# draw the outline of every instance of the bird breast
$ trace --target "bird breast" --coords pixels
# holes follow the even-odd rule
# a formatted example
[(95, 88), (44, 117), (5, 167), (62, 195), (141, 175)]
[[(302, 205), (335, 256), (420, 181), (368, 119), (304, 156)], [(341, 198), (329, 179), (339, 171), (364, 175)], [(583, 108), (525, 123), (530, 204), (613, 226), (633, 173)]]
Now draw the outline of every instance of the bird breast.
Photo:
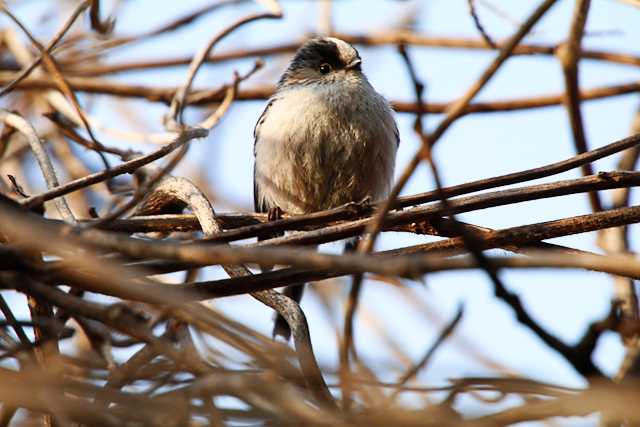
[(304, 213), (336, 207), (352, 201), (359, 201), (367, 197), (377, 200), (385, 197), (389, 190), (393, 177), (397, 139), (393, 114), (386, 100), (381, 96), (365, 81), (348, 83), (344, 85), (315, 85), (286, 89), (276, 95), (257, 133), (255, 151), (256, 159), (255, 172), (260, 194), (268, 206), (278, 206), (291, 213)]

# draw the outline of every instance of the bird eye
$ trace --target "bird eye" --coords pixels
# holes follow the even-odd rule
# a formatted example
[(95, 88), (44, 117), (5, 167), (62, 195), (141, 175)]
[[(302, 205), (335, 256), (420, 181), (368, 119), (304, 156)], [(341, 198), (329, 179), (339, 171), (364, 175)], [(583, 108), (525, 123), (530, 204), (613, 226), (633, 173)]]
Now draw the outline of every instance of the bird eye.
[(326, 74), (333, 70), (332, 69), (331, 65), (327, 64), (328, 63), (324, 63), (320, 65), (319, 70), (321, 74)]

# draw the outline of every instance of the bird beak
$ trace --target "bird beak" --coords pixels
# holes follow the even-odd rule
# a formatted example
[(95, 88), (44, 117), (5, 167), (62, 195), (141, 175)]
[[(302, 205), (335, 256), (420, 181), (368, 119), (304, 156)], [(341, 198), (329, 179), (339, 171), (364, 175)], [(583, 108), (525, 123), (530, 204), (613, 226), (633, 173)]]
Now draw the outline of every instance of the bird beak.
[(348, 64), (345, 68), (347, 70), (355, 70), (359, 71), (361, 68), (362, 59), (356, 59), (355, 60)]

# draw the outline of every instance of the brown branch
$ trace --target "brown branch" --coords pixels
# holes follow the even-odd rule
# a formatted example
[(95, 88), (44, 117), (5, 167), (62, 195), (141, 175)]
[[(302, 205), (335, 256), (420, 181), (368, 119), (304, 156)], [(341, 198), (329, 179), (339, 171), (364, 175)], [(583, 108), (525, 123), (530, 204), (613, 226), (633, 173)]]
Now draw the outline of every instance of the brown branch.
[(135, 154), (139, 154), (130, 149), (122, 149), (115, 147), (110, 147), (103, 144), (97, 144), (93, 141), (87, 140), (76, 131), (74, 124), (63, 115), (58, 112), (52, 113), (45, 113), (44, 116), (56, 125), (61, 134), (67, 139), (77, 143), (92, 150), (116, 155), (123, 160), (129, 159)]
[[(628, 207), (607, 211), (503, 229), (480, 232), (472, 227), (469, 229), (479, 234), (478, 238), (482, 249), (503, 248), (509, 247), (522, 248), (524, 253), (535, 253), (534, 246), (539, 242), (549, 239), (595, 231), (618, 226), (622, 224), (628, 224), (640, 222), (640, 207)], [(255, 275), (242, 281), (230, 279), (207, 282), (202, 282), (196, 286), (207, 287), (212, 292), (211, 297), (217, 297), (228, 296), (245, 293), (252, 289), (261, 289), (261, 286), (282, 286), (299, 281), (316, 281), (341, 276), (348, 273), (337, 270), (306, 271), (297, 269), (283, 269)], [(464, 241), (457, 237), (450, 239), (380, 252), (375, 255), (399, 256), (413, 254), (440, 254), (448, 256), (464, 253)], [(145, 267), (151, 263), (142, 262)], [(631, 276), (635, 279), (640, 279), (640, 276)], [(183, 264), (180, 269), (187, 268)]]
[(383, 205), (378, 209), (374, 218), (368, 226), (367, 231), (369, 237), (365, 242), (364, 251), (369, 247), (373, 247), (376, 237), (385, 219), (387, 212), (391, 209), (400, 193), (422, 159), (426, 157), (425, 146), (425, 141), (431, 146), (439, 139), (454, 121), (461, 117), (468, 104), (487, 83), (510, 56), (512, 51), (542, 16), (555, 4), (556, 0), (545, 0), (521, 26), (502, 49), (496, 58), (484, 71), (477, 81), (469, 87), (463, 96), (447, 108), (446, 115), (433, 132), (424, 138), (422, 146), (415, 154), (408, 164)]
[[(74, 58), (61, 62), (66, 74), (81, 77), (94, 77), (124, 72), (139, 71), (190, 65), (193, 56), (170, 59), (166, 59), (148, 60), (140, 62), (127, 62), (112, 64), (86, 64), (80, 59)], [(300, 45), (300, 43), (290, 43), (271, 47), (243, 49), (243, 50), (225, 52), (208, 55), (205, 59), (205, 63), (220, 63), (237, 59), (261, 57), (285, 53), (293, 53)], [(76, 63), (81, 63), (82, 67), (77, 67)]]
[[(72, 106), (91, 139), (96, 146), (101, 146), (95, 136), (84, 112), (75, 93), (70, 87), (64, 76), (60, 71), (59, 67), (53, 57), (48, 51), (31, 33), (22, 22), (15, 17), (6, 7), (0, 6), (3, 11), (25, 34), (33, 45), (40, 51), (41, 61), (50, 75), (57, 88), (70, 102)], [(109, 164), (105, 156), (99, 151), (97, 152), (108, 170)], [(99, 4), (98, 0), (93, 0), (97, 2), (92, 4), (92, 15), (95, 8), (99, 8)]]
[[(450, 200), (450, 210), (457, 214), (482, 209), (552, 197), (556, 197), (588, 191), (618, 188), (640, 183), (640, 173), (630, 172), (615, 172), (607, 173), (603, 172), (595, 176), (512, 189), (459, 198)], [(370, 217), (364, 216), (359, 219), (306, 232), (265, 240), (252, 246), (297, 245), (307, 245), (318, 244), (350, 237), (360, 234), (364, 229)], [(389, 213), (384, 224), (388, 229), (393, 230), (395, 226), (405, 224), (414, 224), (414, 230), (423, 227), (420, 223), (438, 220), (445, 213), (441, 204), (432, 204)], [(286, 230), (294, 227), (275, 228), (269, 223), (263, 227), (267, 230)], [(232, 215), (225, 220), (230, 224), (237, 224), (238, 215)], [(242, 222), (254, 220), (260, 216), (248, 215), (243, 217)], [(321, 212), (321, 215), (331, 215), (337, 210)], [(118, 226), (115, 230), (124, 230)], [(222, 237), (222, 241), (229, 240)]]
[[(400, 231), (449, 237), (458, 237), (447, 220), (437, 220), (437, 229), (429, 224), (421, 223), (416, 223), (405, 226), (395, 226), (387, 230), (391, 231)], [(511, 241), (500, 246), (495, 246), (514, 253), (526, 254), (533, 249), (549, 249), (569, 253), (591, 253), (582, 250), (544, 242), (538, 242), (525, 240), (526, 245), (519, 245)], [(135, 262), (128, 265), (142, 268), (146, 271), (156, 274), (172, 273), (194, 267), (187, 264), (151, 260), (147, 261)], [(383, 254), (394, 254), (398, 255), (414, 253), (443, 251), (446, 255), (459, 252), (457, 247), (439, 248), (439, 245), (448, 245), (448, 239), (428, 244), (412, 246), (378, 253)], [(458, 222), (464, 227), (482, 236), (485, 242), (489, 241), (496, 230), (467, 223)], [(15, 258), (20, 257), (16, 253), (7, 251), (5, 255)], [(567, 233), (572, 234), (588, 231), (577, 228), (577, 231)], [(311, 273), (309, 281), (320, 280)], [(225, 219), (221, 216), (217, 218), (224, 223)], [(561, 234), (554, 237), (560, 237), (565, 234)], [(281, 270), (285, 275), (287, 271)], [(164, 217), (163, 215), (155, 218)]]
[[(390, 44), (397, 45), (403, 44), (437, 48), (453, 48), (479, 50), (494, 49), (483, 40), (445, 37), (426, 36), (406, 31), (390, 32), (368, 35), (355, 35), (338, 32), (335, 36), (351, 43), (373, 46)], [(592, 50), (585, 50), (581, 52), (581, 58), (607, 61), (630, 65), (640, 65), (640, 57), (618, 53)], [(524, 44), (519, 44), (513, 50), (512, 55), (554, 55), (557, 46)], [(499, 49), (504, 49), (510, 41), (508, 40), (495, 43)]]
[[(296, 349), (307, 386), (318, 402), (322, 405), (330, 408), (335, 407), (334, 401), (326, 385), (316, 361), (312, 346), (306, 317), (297, 303), (286, 296), (272, 290), (263, 290), (250, 293), (254, 298), (278, 312), (288, 323), (292, 332)], [(153, 204), (155, 209), (160, 209), (163, 203), (173, 204), (178, 201), (191, 208), (198, 219), (205, 234), (210, 235), (221, 231), (222, 229), (211, 205), (204, 195), (192, 183), (185, 179), (171, 177), (164, 179), (154, 194), (149, 197), (157, 201)], [(223, 269), (232, 277), (245, 278), (253, 276), (251, 271), (242, 264), (235, 264), (231, 265), (223, 265)]]
[[(602, 174), (598, 176), (583, 178), (556, 183), (531, 186), (525, 189), (513, 189), (495, 193), (484, 194), (450, 201), (450, 209), (456, 213), (544, 197), (565, 195), (577, 191), (589, 191), (595, 188), (600, 189), (613, 188), (640, 181), (640, 173), (618, 173)], [(139, 246), (142, 242), (135, 240), (120, 241), (118, 236), (97, 232), (95, 244), (99, 241), (109, 249), (121, 251), (135, 257), (155, 257), (202, 265), (218, 263), (233, 265), (239, 261), (228, 253), (217, 245), (205, 244), (184, 244), (177, 247), (173, 245), (161, 244), (154, 246)], [(364, 228), (368, 220), (364, 219), (305, 233), (267, 240), (258, 245), (263, 246), (272, 246), (278, 244), (314, 244), (341, 239), (360, 233)], [(389, 214), (387, 220), (389, 225), (427, 221), (434, 217), (439, 218), (443, 213), (443, 208), (436, 204), (431, 206), (419, 207)], [(265, 258), (242, 258), (239, 262), (255, 262), (267, 264), (289, 264), (291, 259), (278, 258), (278, 252), (251, 252), (252, 248), (232, 248), (237, 256), (245, 250), (247, 256), (260, 256)], [(619, 219), (608, 218), (609, 224), (615, 224), (615, 221), (635, 221), (637, 208), (628, 208), (610, 215)], [(302, 262), (299, 257), (309, 256), (309, 261), (315, 258), (312, 252), (304, 251), (296, 255), (296, 262)], [(50, 232), (57, 229), (55, 224), (45, 221), (41, 227), (51, 227)], [(282, 254), (292, 255), (286, 249)], [(315, 268), (322, 267), (316, 264), (310, 264)], [(169, 248), (179, 249), (178, 253)], [(632, 215), (623, 220), (624, 215)], [(165, 250), (170, 251), (163, 255)]]
[(282, 13), (275, 12), (264, 12), (266, 13), (253, 14), (243, 17), (225, 28), (209, 41), (194, 57), (190, 65), (184, 82), (177, 90), (171, 102), (169, 110), (164, 118), (165, 127), (171, 130), (175, 130), (183, 124), (182, 119), (182, 112), (193, 82), (198, 71), (211, 50), (223, 39), (237, 29), (246, 24), (262, 19), (278, 19), (282, 17)]
[(30, 208), (40, 205), (46, 201), (51, 200), (97, 183), (102, 182), (110, 178), (127, 173), (133, 173), (141, 167), (165, 156), (192, 139), (201, 138), (205, 138), (208, 134), (208, 130), (198, 128), (182, 131), (174, 140), (153, 152), (123, 163), (110, 169), (95, 173), (69, 182), (55, 187), (50, 190), (39, 195), (32, 196), (20, 201), (23, 206)]
[[(597, 175), (576, 179), (511, 189), (452, 199), (449, 202), (449, 212), (439, 203), (430, 204), (388, 213), (382, 225), (389, 226), (436, 220), (447, 213), (456, 214), (505, 205), (573, 194), (590, 191), (610, 189), (633, 185), (640, 181), (640, 173), (634, 172), (602, 172)], [(321, 229), (274, 238), (257, 243), (256, 246), (291, 245), (315, 245), (359, 235), (375, 220), (375, 216), (371, 218), (367, 217), (342, 224), (328, 226)]]
[[(138, 187), (131, 198), (125, 203), (95, 222), (87, 225), (92, 226), (99, 227), (112, 221), (120, 217), (138, 205), (149, 193), (153, 191), (154, 187), (160, 183), (163, 178), (171, 172), (186, 155), (189, 145), (189, 139), (184, 138), (182, 131), (177, 139), (186, 139), (185, 143), (178, 149), (176, 153), (165, 165), (160, 168), (154, 168), (154, 172), (151, 176), (146, 176), (142, 183)], [(146, 170), (140, 170), (136, 171), (139, 176), (145, 175)], [(153, 169), (149, 166), (145, 167), (149, 170)]]
[(576, 395), (567, 396), (552, 400), (540, 400), (504, 410), (497, 413), (478, 417), (471, 420), (472, 425), (485, 427), (500, 425), (510, 425), (528, 421), (542, 420), (553, 417), (581, 417), (598, 412), (608, 421), (619, 424), (626, 422), (637, 423), (639, 419), (638, 412), (633, 403), (637, 398), (637, 384), (631, 384), (624, 386), (616, 386), (603, 381), (599, 381), (592, 385), (590, 389)]
[[(449, 336), (452, 334), (462, 319), (464, 313), (464, 309), (463, 305), (460, 305), (453, 319), (446, 325), (421, 359), (402, 375), (396, 383), (398, 386), (402, 386), (414, 378), (429, 362), (435, 353)], [(401, 389), (399, 387), (390, 395), (389, 400), (395, 400)]]
[[(72, 89), (79, 92), (108, 95), (117, 97), (145, 99), (149, 101), (169, 104), (176, 91), (176, 87), (156, 87), (118, 83), (108, 81), (75, 77), (68, 77), (67, 81)], [(462, 112), (463, 115), (477, 113), (489, 113), (507, 111), (515, 111), (563, 105), (564, 94), (551, 94), (506, 100), (469, 103)], [(594, 100), (640, 92), (640, 82), (632, 82), (624, 84), (592, 88), (580, 92), (580, 100), (585, 101)], [(195, 106), (219, 103), (223, 100), (226, 85), (218, 89), (193, 91), (186, 99), (187, 104)], [(29, 77), (18, 83), (15, 90), (29, 91), (55, 89), (55, 84), (48, 79), (39, 77)], [(264, 100), (273, 94), (274, 86), (266, 86), (242, 90), (238, 92), (236, 99), (242, 101)], [(430, 102), (421, 107), (425, 113), (436, 114), (444, 114), (453, 102)], [(390, 103), (398, 113), (417, 113), (419, 106), (412, 102), (394, 100)], [(0, 73), (0, 85), (9, 80)]]
[(11, 326), (19, 340), (21, 345), (26, 346), (32, 345), (21, 324), (17, 320), (13, 312), (2, 295), (0, 295), (0, 310), (5, 318), (7, 323)]
[[(13, 127), (25, 136), (42, 172), (46, 184), (49, 191), (59, 186), (59, 182), (51, 160), (33, 126), (20, 116), (2, 109), (0, 112), (0, 120), (9, 126)], [(75, 218), (65, 198), (61, 198), (55, 201), (57, 209), (61, 217), (68, 223), (76, 223)], [(26, 198), (20, 201), (25, 204), (29, 198)], [(38, 206), (42, 204), (38, 202)]]
[[(88, 6), (88, 1), (84, 1), (78, 5), (69, 18), (42, 52), (50, 53), (62, 39), (69, 30), (75, 21)], [(39, 65), (43, 58), (43, 53), (42, 53), (26, 67), (12, 80), (3, 87), (0, 91), (0, 97), (4, 96), (15, 88), (17, 84), (18, 84), (30, 75), (33, 70)]]
[(91, 0), (90, 17), (91, 28), (95, 31), (103, 35), (110, 33), (113, 29), (115, 22), (113, 19), (108, 18), (103, 21), (100, 18), (100, 0)]
[[(428, 149), (439, 139), (453, 122), (463, 115), (463, 111), (480, 90), (484, 87), (511, 54), (515, 47), (543, 15), (554, 5), (556, 0), (545, 0), (521, 26), (516, 33), (512, 36), (496, 58), (485, 70), (475, 83), (470, 87), (460, 99), (447, 108), (446, 115), (433, 132), (427, 136), (420, 130), (422, 145), (408, 164), (382, 205), (366, 228), (367, 237), (358, 246), (358, 251), (364, 253), (370, 252), (373, 248), (378, 235), (389, 211), (396, 202), (398, 196), (416, 169), (421, 159), (431, 159)], [(352, 288), (345, 315), (345, 334), (343, 347), (347, 349), (342, 351), (343, 366), (348, 367), (348, 351), (351, 341), (351, 337), (348, 333), (351, 327), (353, 314), (356, 308), (357, 300), (362, 278), (356, 274), (353, 280)], [(443, 205), (448, 212), (446, 197), (442, 192), (442, 187), (438, 181), (438, 187)], [(434, 164), (430, 162), (437, 182), (438, 176)], [(421, 119), (422, 109), (418, 110), (419, 119)], [(344, 396), (346, 404), (350, 396)], [(419, 98), (417, 103), (422, 104)]]
[[(569, 37), (567, 43), (561, 46), (556, 52), (558, 58), (563, 68), (564, 79), (566, 90), (564, 103), (568, 113), (577, 153), (582, 153), (588, 150), (580, 104), (578, 66), (581, 43), (587, 18), (588, 11), (590, 6), (590, 0), (577, 0), (572, 21)], [(589, 193), (589, 199), (593, 210), (596, 211), (602, 210), (602, 203), (597, 193)], [(593, 169), (590, 164), (584, 164), (582, 168), (583, 175), (593, 175)]]
[[(531, 330), (552, 349), (560, 353), (580, 373), (586, 377), (593, 375), (602, 375), (591, 361), (592, 348), (588, 354), (575, 348), (570, 348), (535, 321), (521, 303), (519, 297), (507, 289), (498, 274), (498, 269), (483, 252), (481, 239), (467, 228), (458, 223), (446, 193), (444, 192), (439, 169), (433, 157), (432, 146), (437, 140), (438, 130), (443, 128), (442, 122), (434, 132), (435, 135), (424, 135), (422, 124), (422, 115), (420, 111), (416, 117), (415, 129), (421, 139), (423, 152), (423, 158), (427, 161), (437, 187), (437, 191), (444, 213), (448, 218), (452, 227), (464, 246), (472, 255), (478, 266), (482, 268), (492, 281), (495, 296), (508, 304), (514, 311), (519, 322)], [(414, 85), (418, 103), (421, 104), (422, 86), (418, 80), (412, 64), (406, 52), (401, 51), (406, 62)]]
[[(15, 288), (32, 297), (45, 300), (67, 311), (72, 312), (76, 315), (95, 320), (125, 334), (151, 345), (155, 350), (171, 358), (180, 364), (185, 362), (178, 351), (174, 349), (171, 343), (155, 336), (146, 326), (144, 319), (126, 306), (118, 303), (106, 306), (78, 298), (55, 288), (35, 281), (24, 276), (11, 282)], [(211, 369), (203, 364), (191, 364), (190, 370), (197, 373), (206, 373)]]
[[(433, 36), (424, 35), (407, 31), (391, 31), (382, 33), (365, 35), (341, 33), (334, 33), (333, 35), (353, 44), (368, 46), (399, 45), (418, 46), (436, 48), (481, 50), (494, 49), (483, 40)], [(189, 65), (193, 57), (186, 57), (127, 62), (112, 64), (88, 64), (81, 58), (72, 58), (60, 63), (68, 75), (91, 77), (109, 74)], [(206, 57), (205, 62), (214, 64), (251, 57), (261, 57), (289, 53), (293, 53), (303, 42), (294, 42), (265, 47), (234, 50), (213, 54)], [(640, 65), (640, 57), (632, 54), (585, 49), (580, 52), (580, 58), (636, 66)], [(557, 45), (519, 44), (513, 51), (514, 56), (526, 55), (555, 55)], [(504, 47), (505, 42), (496, 42), (496, 48), (500, 49)], [(75, 64), (82, 64), (81, 68)]]
[[(64, 256), (68, 253), (68, 245), (116, 250), (121, 254), (136, 258), (142, 257), (172, 260), (195, 265), (237, 265), (247, 263), (288, 265), (312, 269), (330, 269), (346, 272), (370, 272), (384, 275), (414, 278), (431, 271), (454, 268), (474, 268), (476, 264), (467, 258), (444, 259), (425, 255), (410, 257), (384, 256), (368, 256), (360, 254), (345, 254), (341, 256), (322, 254), (306, 249), (248, 247), (232, 247), (224, 245), (196, 244), (180, 244), (165, 242), (150, 242), (95, 230), (77, 230), (70, 234), (68, 228), (49, 223), (35, 216), (20, 211), (4, 202), (0, 202), (0, 212), (1, 230), (8, 235), (20, 240), (25, 246)], [(588, 254), (541, 255), (531, 252), (524, 258), (491, 258), (500, 266), (523, 267), (539, 267), (543, 266), (573, 268), (587, 268), (627, 276), (640, 274), (640, 263), (628, 256), (596, 256)], [(153, 293), (166, 288), (156, 283), (141, 283), (133, 289), (125, 284), (117, 296), (136, 300), (149, 292)], [(96, 288), (84, 278), (74, 285), (93, 292), (113, 293), (113, 289)], [(176, 299), (181, 294), (169, 285), (168, 295)], [(64, 270), (70, 273), (81, 274), (85, 267), (74, 267), (78, 270)]]
[[(197, 20), (222, 7), (240, 3), (247, 0), (222, 0), (210, 5), (204, 6), (192, 12), (173, 20), (154, 29), (135, 35), (117, 37), (106, 41), (107, 47), (113, 47), (123, 45), (131, 45), (132, 43), (144, 41), (154, 37), (176, 31), (195, 22)], [(185, 60), (184, 66), (191, 62), (191, 58)]]
[(480, 34), (485, 43), (492, 48), (495, 49), (497, 48), (497, 45), (493, 39), (489, 35), (486, 31), (477, 13), (474, 0), (468, 0), (468, 5), (470, 14), (474, 22), (476, 28)]
[[(269, 223), (264, 214), (218, 214), (225, 231), (209, 238), (215, 241), (226, 242), (260, 236), (266, 236), (290, 230), (307, 230), (331, 224), (332, 222), (363, 218), (374, 213), (375, 206), (352, 203), (339, 208), (298, 216), (289, 217)], [(444, 192), (448, 197), (452, 197), (555, 175), (570, 170), (587, 162), (592, 162), (640, 144), (640, 134), (638, 134), (558, 162), (514, 173), (469, 182), (444, 188)], [(198, 229), (197, 221), (188, 216), (165, 217), (159, 218), (132, 218), (115, 222), (104, 229), (131, 232), (168, 231), (176, 227), (176, 231), (192, 231)], [(403, 208), (438, 200), (437, 190), (413, 195), (399, 197), (394, 208)]]
[[(613, 278), (615, 299), (620, 302), (620, 308), (623, 319), (636, 321), (640, 316), (637, 294), (634, 281), (627, 278), (617, 276)], [(626, 350), (624, 360), (620, 365), (614, 380), (620, 382), (628, 375), (635, 377), (640, 376), (640, 360), (638, 356), (640, 352), (640, 335), (621, 331)], [(599, 234), (598, 239), (599, 246), (608, 253), (628, 253), (630, 249), (629, 244), (629, 227), (625, 225), (621, 227), (604, 231)], [(617, 167), (621, 170), (636, 170), (636, 164), (640, 155), (640, 150), (637, 146), (623, 152), (619, 158)], [(621, 207), (630, 205), (631, 189), (614, 190), (611, 198), (613, 207)], [(631, 134), (640, 133), (640, 109), (634, 115), (630, 130)]]
[(514, 49), (533, 27), (557, 1), (554, 0), (544, 0), (536, 9), (501, 49), (498, 55), (484, 71), (477, 81), (468, 88), (464, 95), (447, 109), (446, 115), (433, 132), (428, 136), (429, 144), (434, 145), (454, 121), (458, 119), (463, 113), (466, 107), (470, 102), (488, 82), (511, 55)]

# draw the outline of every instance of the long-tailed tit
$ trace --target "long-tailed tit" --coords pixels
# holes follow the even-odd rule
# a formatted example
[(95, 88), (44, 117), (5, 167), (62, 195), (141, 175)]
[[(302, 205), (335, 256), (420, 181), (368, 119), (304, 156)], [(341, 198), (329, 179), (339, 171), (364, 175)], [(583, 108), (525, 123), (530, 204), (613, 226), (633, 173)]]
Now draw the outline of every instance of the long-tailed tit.
[[(279, 208), (291, 214), (303, 214), (337, 207), (355, 201), (384, 199), (388, 195), (392, 182), (399, 136), (393, 112), (387, 100), (373, 88), (361, 70), (362, 61), (357, 50), (349, 44), (339, 39), (327, 37), (309, 40), (299, 49), (278, 83), (276, 92), (269, 100), (255, 127), (254, 203), (256, 212), (265, 212)], [(273, 334), (289, 338), (290, 331), (283, 318), (278, 318)], [(302, 284), (287, 288), (286, 293), (299, 301), (302, 294)]]

